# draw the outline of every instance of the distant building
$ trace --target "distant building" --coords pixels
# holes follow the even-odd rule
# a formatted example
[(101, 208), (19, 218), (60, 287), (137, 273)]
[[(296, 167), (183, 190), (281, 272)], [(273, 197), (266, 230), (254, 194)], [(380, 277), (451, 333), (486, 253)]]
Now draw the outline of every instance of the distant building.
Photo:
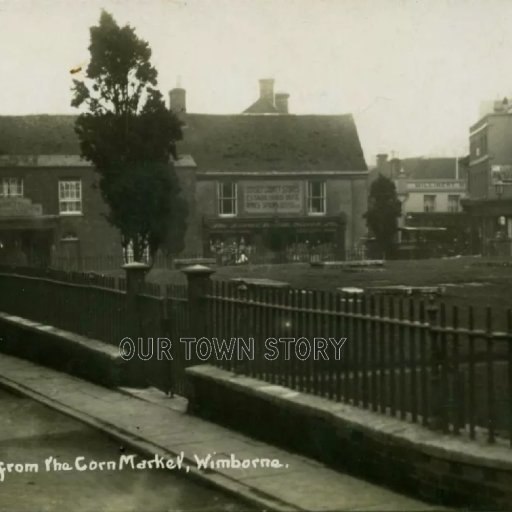
[(414, 229), (425, 228), (425, 232), (434, 229), (445, 230), (446, 234), (443, 238), (447, 241), (453, 242), (453, 251), (458, 252), (469, 250), (470, 228), (468, 217), (463, 211), (461, 203), (467, 194), (467, 162), (465, 158), (426, 158), (422, 157), (399, 159), (395, 157), (388, 160), (387, 155), (382, 154), (377, 156), (377, 167), (371, 171), (370, 177), (374, 178), (379, 173), (392, 179), (396, 185), (398, 197), (402, 204), (402, 217), (399, 222), (403, 232)]
[[(307, 244), (327, 244), (340, 254), (357, 244), (366, 231), (362, 215), (366, 210), (368, 171), (352, 115), (293, 115), (288, 113), (288, 93), (273, 93), (273, 79), (260, 80), (260, 96), (244, 113), (231, 115), (187, 114), (185, 88), (175, 88), (170, 93), (170, 106), (184, 121), (184, 139), (178, 146), (179, 158), (174, 165), (190, 210), (184, 253), (197, 255), (210, 253), (215, 244), (245, 244), (265, 251), (278, 238), (280, 245)], [(37, 263), (58, 258), (116, 257), (120, 255), (120, 234), (105, 221), (106, 208), (96, 186), (97, 176), (90, 164), (79, 158), (79, 144), (73, 128), (75, 116), (0, 116), (0, 258)]]
[(469, 139), (470, 147), (468, 179), (468, 197), (463, 203), (463, 207), (470, 215), (473, 228), (473, 244), (475, 249), (485, 255), (495, 255), (512, 256), (512, 108), (507, 99), (494, 104), (493, 111), (485, 115), (476, 123), (470, 127)]

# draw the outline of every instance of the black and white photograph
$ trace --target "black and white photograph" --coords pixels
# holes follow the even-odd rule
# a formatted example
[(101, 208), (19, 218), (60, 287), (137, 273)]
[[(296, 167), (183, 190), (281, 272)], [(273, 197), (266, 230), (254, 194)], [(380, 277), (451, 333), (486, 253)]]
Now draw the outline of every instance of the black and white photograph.
[(512, 503), (512, 0), (0, 0), (0, 512), (361, 512), (510, 511)]

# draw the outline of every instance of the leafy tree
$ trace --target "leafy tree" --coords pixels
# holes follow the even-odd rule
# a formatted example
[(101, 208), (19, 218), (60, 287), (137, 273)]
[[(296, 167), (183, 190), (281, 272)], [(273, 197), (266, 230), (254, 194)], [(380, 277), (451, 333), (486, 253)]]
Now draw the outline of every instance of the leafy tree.
[(170, 161), (170, 155), (176, 157), (176, 142), (182, 138), (181, 121), (166, 108), (162, 95), (157, 89), (157, 70), (150, 64), (151, 50), (148, 43), (138, 38), (133, 28), (128, 25), (120, 27), (109, 13), (102, 11), (98, 26), (90, 27), (90, 61), (87, 68), (85, 80), (74, 80), (72, 106), (82, 108), (74, 129), (79, 137), (82, 156), (93, 164), (99, 175), (99, 187), (109, 209), (107, 220), (121, 231), (123, 248), (132, 245), (135, 260), (140, 262), (147, 247), (153, 255), (162, 243), (174, 222), (183, 223), (184, 219), (172, 219), (173, 205), (178, 199), (180, 188)]
[(394, 182), (380, 173), (377, 178), (371, 183), (368, 204), (368, 210), (364, 215), (368, 227), (375, 237), (378, 245), (385, 257), (389, 257), (393, 255), (396, 245), (396, 236), (398, 229), (398, 219), (401, 215), (401, 204), (397, 196), (397, 192)]
[(186, 221), (188, 214), (188, 203), (182, 196), (175, 197), (170, 206), (170, 223), (164, 227), (165, 230), (162, 235), (162, 243), (161, 247), (167, 256), (174, 257), (185, 249), (185, 236), (187, 225)]

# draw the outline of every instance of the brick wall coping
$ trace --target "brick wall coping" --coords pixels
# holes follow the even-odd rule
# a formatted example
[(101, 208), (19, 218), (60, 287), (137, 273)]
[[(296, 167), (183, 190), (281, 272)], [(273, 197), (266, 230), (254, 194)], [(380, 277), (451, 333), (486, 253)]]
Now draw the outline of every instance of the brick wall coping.
[(231, 389), (269, 401), (282, 407), (297, 410), (323, 419), (336, 424), (341, 428), (361, 432), (368, 436), (412, 449), (437, 458), (499, 470), (512, 471), (512, 450), (504, 439), (493, 445), (487, 444), (482, 435), (480, 440), (477, 432), (477, 439), (472, 441), (462, 436), (447, 435), (430, 430), (425, 427), (373, 412), (298, 391), (242, 375), (238, 375), (210, 365), (200, 365), (187, 368), (186, 372), (189, 377), (217, 382)]
[(21, 317), (0, 312), (0, 320), (11, 324), (23, 329), (44, 333), (63, 339), (71, 343), (79, 345), (87, 349), (95, 352), (99, 352), (113, 361), (122, 360), (118, 346), (109, 345), (98, 340), (92, 339), (81, 335), (29, 320)]

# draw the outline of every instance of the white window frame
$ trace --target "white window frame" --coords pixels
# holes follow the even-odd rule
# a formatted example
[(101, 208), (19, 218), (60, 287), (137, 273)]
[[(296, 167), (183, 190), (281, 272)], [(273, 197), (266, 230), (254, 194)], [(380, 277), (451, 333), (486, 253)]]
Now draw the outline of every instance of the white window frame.
[[(448, 213), (449, 212), (455, 213), (460, 211), (460, 195), (458, 194), (449, 194), (447, 200)], [(455, 205), (452, 203), (455, 202)], [(452, 207), (455, 206), (455, 208)]]
[[(307, 213), (312, 216), (319, 215), (326, 215), (326, 182), (322, 180), (311, 180), (307, 182)], [(321, 207), (319, 211), (313, 210), (313, 201), (317, 200), (321, 200)], [(313, 195), (313, 186), (320, 183), (320, 195)]]
[(5, 198), (19, 198), (24, 196), (24, 184), (22, 178), (14, 177), (2, 177), (0, 180), (0, 197)]
[[(429, 213), (436, 212), (437, 204), (437, 196), (434, 194), (425, 194), (423, 197), (423, 211), (427, 213)], [(427, 198), (433, 198), (432, 204), (431, 208), (427, 206)]]
[[(59, 211), (59, 215), (82, 215), (82, 183), (80, 179), (59, 179), (58, 185)], [(71, 184), (77, 186), (78, 193), (72, 196), (69, 189), (66, 191), (64, 187)], [(64, 205), (70, 205), (78, 203), (78, 208), (66, 209)]]
[[(237, 194), (238, 190), (237, 183), (232, 181), (219, 181), (218, 184), (218, 189), (217, 193), (218, 201), (218, 212), (219, 216), (224, 217), (233, 217), (237, 216), (238, 211), (238, 207)], [(223, 201), (231, 201), (232, 205), (232, 212), (227, 213), (223, 212)], [(229, 184), (232, 188), (230, 195), (224, 195), (224, 187)]]

